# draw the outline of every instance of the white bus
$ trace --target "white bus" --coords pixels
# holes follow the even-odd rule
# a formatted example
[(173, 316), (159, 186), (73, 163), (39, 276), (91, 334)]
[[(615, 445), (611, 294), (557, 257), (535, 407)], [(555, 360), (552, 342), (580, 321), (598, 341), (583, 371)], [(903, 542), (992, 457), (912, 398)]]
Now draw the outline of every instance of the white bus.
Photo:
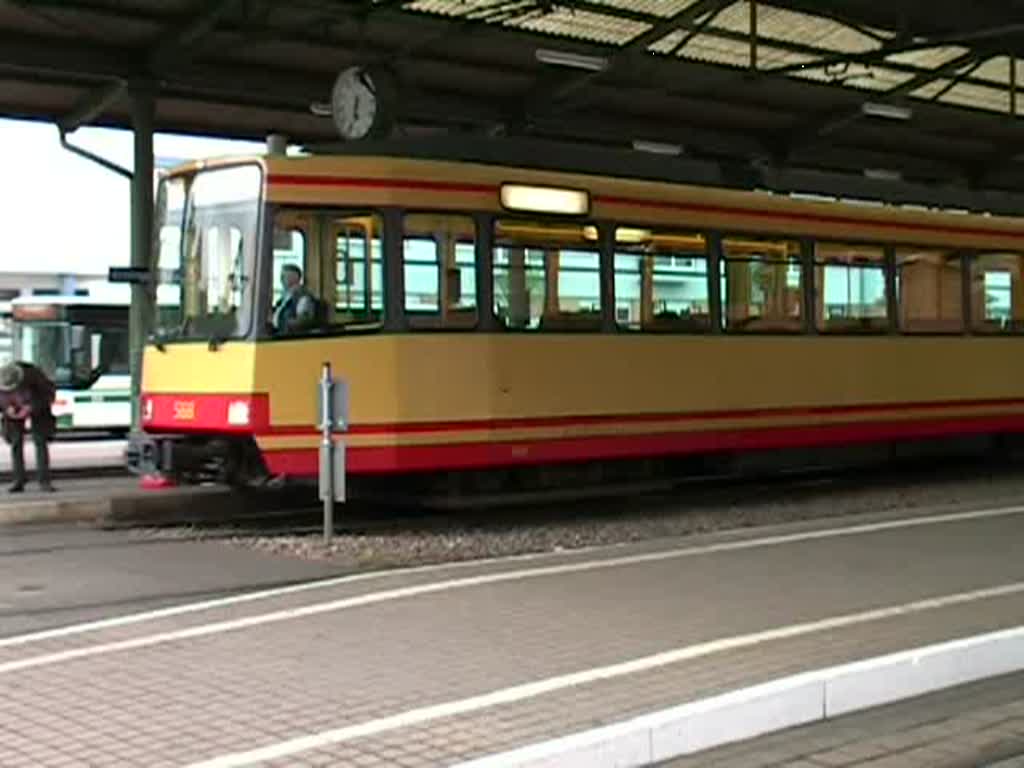
[(112, 286), (98, 292), (90, 291), (90, 295), (30, 295), (17, 297), (11, 301), (13, 349), (14, 359), (38, 365), (56, 383), (57, 391), (54, 410), (59, 432), (66, 433), (75, 431), (127, 433), (131, 423), (129, 313), (129, 292)]
[(12, 311), (10, 301), (0, 301), (0, 366), (13, 359), (12, 321), (11, 318)]

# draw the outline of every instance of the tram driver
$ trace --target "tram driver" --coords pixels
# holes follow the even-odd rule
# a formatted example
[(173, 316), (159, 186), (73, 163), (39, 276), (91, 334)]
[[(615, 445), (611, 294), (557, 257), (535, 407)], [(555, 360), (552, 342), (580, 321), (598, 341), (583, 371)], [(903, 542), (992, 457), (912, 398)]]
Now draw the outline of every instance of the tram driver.
[(302, 271), (297, 265), (287, 264), (281, 268), (280, 278), (283, 291), (282, 297), (274, 307), (272, 324), (274, 334), (281, 335), (309, 330), (316, 326), (317, 318), (317, 300), (305, 287), (302, 282)]

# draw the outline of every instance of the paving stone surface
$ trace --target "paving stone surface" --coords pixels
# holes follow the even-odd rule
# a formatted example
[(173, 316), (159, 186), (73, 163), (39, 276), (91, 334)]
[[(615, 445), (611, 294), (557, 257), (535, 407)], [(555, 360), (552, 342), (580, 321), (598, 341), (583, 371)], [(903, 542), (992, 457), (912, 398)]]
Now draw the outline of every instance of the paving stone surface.
[[(599, 726), (713, 694), (807, 670), (1017, 625), (1024, 616), (1024, 590), (994, 598), (981, 595), (947, 607), (913, 608), (918, 600), (1024, 583), (1024, 560), (1019, 556), (1024, 514), (771, 542), (735, 548), (694, 549), (693, 541), (349, 579), (268, 597), (27, 642), (0, 639), (0, 766), (181, 766), (266, 748), (278, 749), (241, 763), (274, 765), (446, 765)], [(785, 641), (762, 635), (767, 629), (807, 627)], [(654, 663), (663, 653), (686, 648), (693, 654), (685, 660)], [(857, 614), (865, 617), (838, 630), (820, 622)], [(882, 620), (866, 613), (894, 606), (907, 609)], [(999, 734), (1009, 737), (1012, 723), (999, 723)], [(902, 746), (904, 756), (928, 744)], [(746, 637), (739, 645), (719, 641)]]

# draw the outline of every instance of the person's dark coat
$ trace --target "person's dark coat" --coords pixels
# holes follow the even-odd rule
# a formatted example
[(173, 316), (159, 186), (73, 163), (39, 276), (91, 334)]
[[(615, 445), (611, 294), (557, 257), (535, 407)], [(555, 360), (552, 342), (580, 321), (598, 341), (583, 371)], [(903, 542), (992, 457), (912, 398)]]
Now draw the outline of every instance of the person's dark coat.
[(56, 396), (56, 387), (41, 369), (29, 363), (17, 362), (12, 364), (20, 369), (20, 381), (14, 389), (8, 391), (0, 390), (0, 413), (2, 413), (2, 435), (7, 442), (11, 442), (11, 430), (22, 426), (6, 415), (7, 406), (15, 401), (28, 402), (30, 409), (30, 418), (33, 431), (40, 433), (48, 440), (52, 440), (56, 434), (56, 420), (52, 411), (52, 406)]

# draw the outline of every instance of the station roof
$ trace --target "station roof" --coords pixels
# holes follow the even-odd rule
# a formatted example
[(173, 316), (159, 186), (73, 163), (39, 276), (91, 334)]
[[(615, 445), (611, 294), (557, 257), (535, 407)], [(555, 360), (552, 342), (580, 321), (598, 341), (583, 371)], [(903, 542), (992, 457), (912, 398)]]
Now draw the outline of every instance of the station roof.
[(1024, 77), (1024, 0), (677, 0), (189, 0), (6, 0), (0, 3), (0, 114), (55, 120), (71, 129), (82, 122), (128, 125), (126, 89), (152, 89), (157, 97), (157, 129), (255, 138), (279, 131), (300, 144), (337, 141), (334, 125), (313, 106), (327, 102), (337, 73), (350, 64), (387, 65), (399, 80), (398, 130), (401, 135), (522, 136), (666, 152), (738, 166), (835, 171), (988, 189), (1024, 189), (1024, 141), (1018, 85)]

